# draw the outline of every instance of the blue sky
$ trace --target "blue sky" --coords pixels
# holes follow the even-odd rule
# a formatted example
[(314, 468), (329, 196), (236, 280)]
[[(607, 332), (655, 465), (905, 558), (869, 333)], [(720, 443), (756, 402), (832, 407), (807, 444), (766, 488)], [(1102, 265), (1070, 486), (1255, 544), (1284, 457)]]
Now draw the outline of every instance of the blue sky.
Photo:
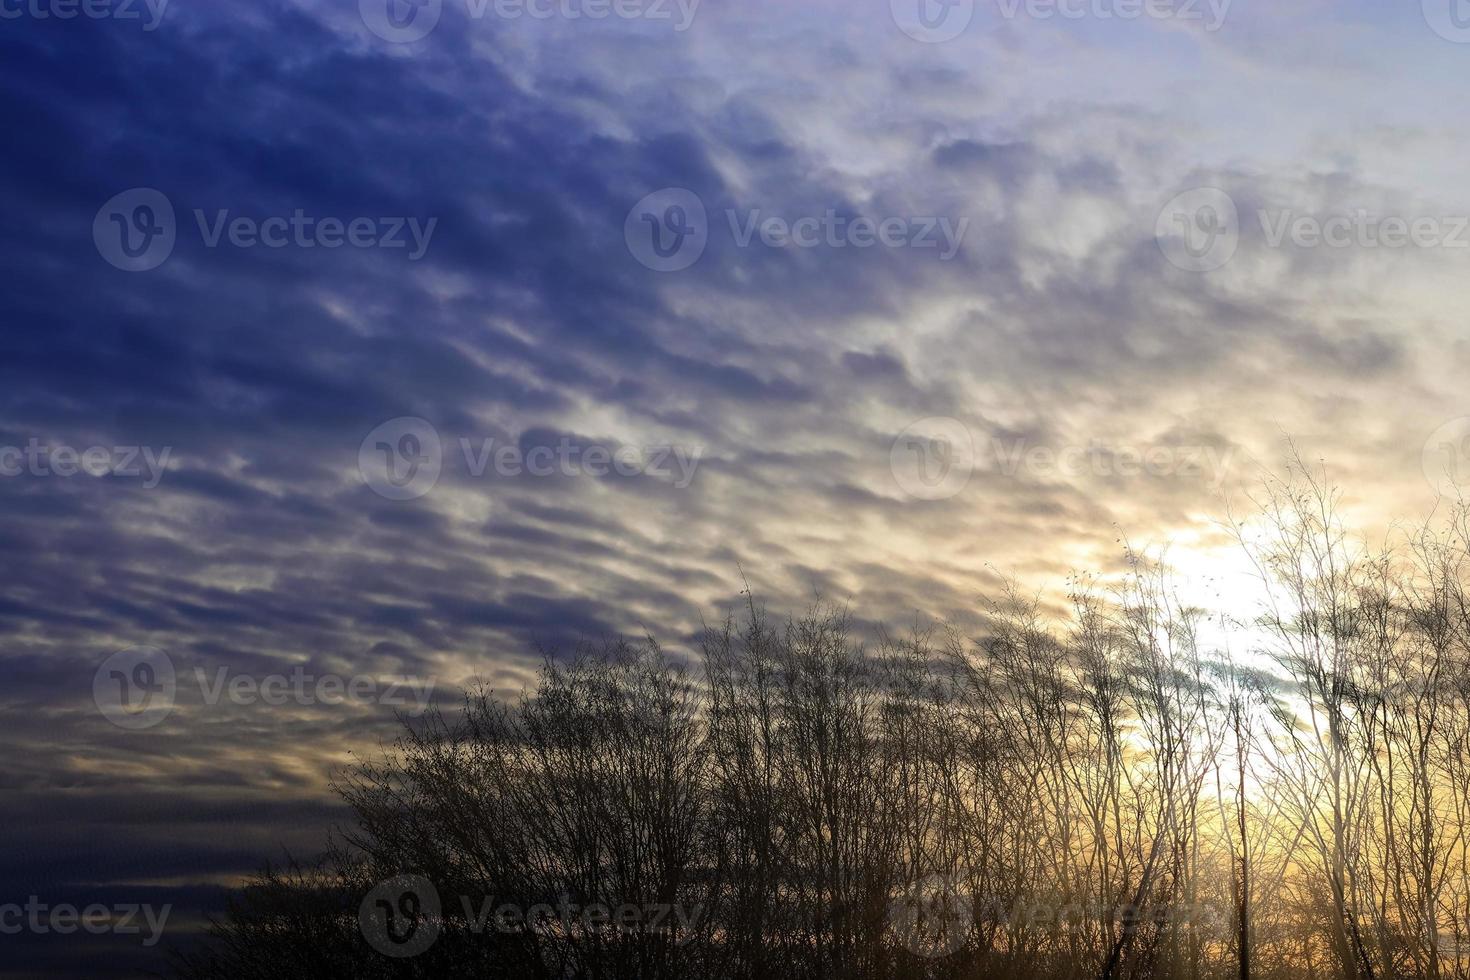
[[(1353, 516), (1374, 531), (1430, 513), (1444, 485), (1425, 470), (1465, 459), (1466, 140), (1460, 100), (1470, 57), (1445, 4), (1236, 0), (1217, 25), (1183, 16), (1101, 17), (1129, 0), (1088, 0), (1076, 18), (990, 0), (929, 11), (970, 20), (949, 40), (910, 37), (901, 0), (633, 2), (630, 16), (569, 18), (570, 0), (538, 18), (446, 0), (420, 40), (396, 41), (375, 1), (236, 4), (196, 0), (61, 20), (51, 0), (10, 1), (0, 22), (4, 303), (0, 350), (0, 606), (6, 846), (0, 849), (0, 901), (172, 903), (181, 930), (265, 858), (312, 853), (338, 818), (329, 773), (395, 729), (386, 698), (211, 697), (216, 678), (414, 678), (447, 703), (475, 679), (515, 689), (547, 652), (612, 633), (651, 633), (678, 651), (750, 587), (783, 610), (820, 596), (851, 603), (860, 622), (973, 621), (977, 596), (1008, 573), (1045, 590), (1074, 570), (1116, 570), (1120, 537), (1167, 544), (1188, 572), (1228, 569), (1220, 517), (1284, 456), (1286, 438), (1330, 464)], [(110, 721), (93, 683), (108, 656), (147, 647), (121, 674), (167, 662), (177, 685), (157, 723), (131, 731)], [(120, 969), (153, 955), (125, 937), (18, 935), (19, 969)], [(1202, 188), (1236, 209), (1227, 248), (1193, 269), (1158, 232)], [(640, 234), (683, 228), (703, 250), (665, 271)], [(1410, 244), (1382, 245), (1389, 219), (1421, 227)], [(1192, 208), (1179, 228), (1204, 235), (1206, 214)], [(1312, 236), (1337, 217), (1344, 246)]]

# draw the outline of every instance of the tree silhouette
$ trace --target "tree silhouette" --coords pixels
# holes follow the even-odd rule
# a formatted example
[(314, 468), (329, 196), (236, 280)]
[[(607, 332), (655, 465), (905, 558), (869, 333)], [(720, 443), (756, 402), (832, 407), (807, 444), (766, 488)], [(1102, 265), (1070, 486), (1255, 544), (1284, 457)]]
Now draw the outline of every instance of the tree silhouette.
[(1267, 488), (1261, 522), (1232, 524), (1261, 576), (1262, 616), (1232, 626), (1238, 641), (1202, 640), (1207, 613), (1179, 602), (1165, 567), (1130, 552), (1129, 573), (1109, 592), (1079, 577), (1060, 612), (1012, 587), (989, 602), (978, 639), (945, 627), (862, 639), (844, 610), (822, 605), (776, 623), (754, 602), (706, 633), (691, 665), (652, 641), (620, 641), (545, 664), (533, 689), (507, 699), (485, 689), (468, 695), (462, 709), (407, 726), (391, 752), (344, 775), (337, 788), (356, 816), (320, 865), (265, 869), (237, 898), (204, 949), (177, 958), (180, 977), (790, 978), (1127, 978), (1464, 977), (1470, 974), (1470, 839), (1470, 616), (1466, 512), (1393, 551), (1369, 552), (1340, 525), (1332, 488), (1309, 472)]

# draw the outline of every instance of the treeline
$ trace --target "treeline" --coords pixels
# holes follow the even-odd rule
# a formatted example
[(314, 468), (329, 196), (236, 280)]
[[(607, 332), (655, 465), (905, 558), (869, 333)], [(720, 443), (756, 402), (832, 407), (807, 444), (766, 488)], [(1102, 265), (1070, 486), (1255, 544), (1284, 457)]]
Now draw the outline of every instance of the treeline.
[(458, 711), (409, 728), (386, 759), (354, 769), (338, 786), (357, 818), (321, 867), (270, 869), (244, 891), (206, 949), (179, 962), (183, 977), (790, 978), (1381, 978), (1470, 976), (1470, 614), (1464, 513), (1381, 554), (1363, 549), (1334, 517), (1335, 492), (1309, 479), (1271, 488), (1259, 519), (1235, 527), (1259, 574), (1260, 617), (1239, 623), (1177, 602), (1166, 569), (1135, 557), (1125, 580), (1106, 590), (1078, 579), (1062, 612), (1012, 590), (990, 602), (978, 640), (945, 628), (862, 638), (844, 610), (824, 607), (775, 623), (754, 603), (704, 636), (696, 663), (686, 666), (652, 641), (615, 643), (568, 663), (548, 661), (534, 689), (510, 700), (479, 691)]

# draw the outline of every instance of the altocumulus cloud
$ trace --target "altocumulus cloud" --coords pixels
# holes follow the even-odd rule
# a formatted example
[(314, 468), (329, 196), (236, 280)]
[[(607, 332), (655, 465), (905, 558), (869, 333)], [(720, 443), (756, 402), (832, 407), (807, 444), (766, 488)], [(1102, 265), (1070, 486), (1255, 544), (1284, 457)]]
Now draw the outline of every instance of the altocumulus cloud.
[[(156, 482), (108, 471), (0, 476), (7, 816), (15, 839), (0, 864), (5, 894), (215, 907), (223, 886), (284, 847), (308, 855), (338, 814), (325, 783), (332, 766), (395, 727), (379, 703), (212, 703), (184, 685), (167, 720), (143, 731), (121, 732), (93, 704), (93, 670), (112, 652), (143, 645), (166, 650), (181, 672), (433, 679), (441, 697), (476, 679), (514, 687), (548, 650), (610, 633), (649, 630), (677, 648), (740, 590), (742, 566), (764, 595), (852, 597), (868, 620), (966, 616), (991, 564), (1044, 578), (1116, 561), (1111, 525), (1188, 529), (1291, 430), (1385, 500), (1424, 505), (1421, 444), (1454, 410), (1456, 256), (1271, 247), (1246, 221), (1231, 261), (1203, 274), (1171, 266), (1154, 237), (1160, 208), (1191, 187), (1223, 190), (1242, 212), (1457, 214), (1452, 183), (1410, 187), (1395, 149), (1409, 137), (1451, 159), (1465, 137), (1436, 126), (1400, 91), (1355, 160), (1330, 130), (1299, 143), (1268, 119), (1242, 120), (1222, 93), (1258, 91), (1265, 71), (1294, 105), (1320, 97), (1318, 65), (1269, 69), (1287, 13), (1260, 29), (1242, 8), (1216, 33), (1181, 25), (1005, 22), (982, 12), (953, 40), (925, 45), (899, 30), (883, 4), (704, 4), (683, 32), (647, 19), (474, 18), (453, 2), (424, 39), (395, 45), (369, 31), (354, 4), (175, 5), (151, 32), (108, 20), (26, 19), (5, 25), (0, 124), (17, 138), (0, 157), (7, 309), (0, 369), (0, 446), (147, 447), (164, 465)], [(475, 446), (682, 447), (700, 454), (687, 482), (650, 474), (476, 470), (459, 440)], [(949, 248), (801, 246), (723, 227), (729, 213), (909, 228), (929, 218), (966, 233)], [(433, 488), (402, 501), (373, 492), (358, 463), (368, 433), (401, 418), (424, 419), (442, 439)], [(693, 196), (708, 222), (698, 260), (666, 272), (640, 261), (626, 239), (634, 205), (672, 187)], [(147, 269), (100, 254), (93, 232), (104, 204), (135, 188), (157, 192), (175, 213), (167, 255)], [(343, 242), (233, 248), (218, 215), (261, 223), (300, 212), (340, 223)], [(1420, 50), (1431, 65), (1450, 44), (1406, 26), (1332, 97), (1345, 108), (1372, 79), (1373, 60)], [(357, 220), (430, 228), (418, 258), (349, 232)], [(1127, 461), (1138, 466), (1052, 468), (999, 458), (994, 446)], [(1203, 92), (1167, 83), (1204, 50), (1214, 57)], [(1232, 459), (1226, 474), (1153, 466), (1148, 459)], [(117, 231), (151, 235), (166, 214), (133, 206)], [(92, 946), (95, 972), (129, 965), (139, 949)], [(909, 460), (953, 493), (913, 493)], [(966, 434), (965, 448), (924, 441), (942, 430)], [(1161, 52), (1154, 68), (1127, 54), (1144, 42)], [(389, 444), (396, 460), (425, 452), (419, 441)], [(35, 962), (60, 954), (33, 939)], [(1067, 55), (1067, 77), (1042, 68)]]

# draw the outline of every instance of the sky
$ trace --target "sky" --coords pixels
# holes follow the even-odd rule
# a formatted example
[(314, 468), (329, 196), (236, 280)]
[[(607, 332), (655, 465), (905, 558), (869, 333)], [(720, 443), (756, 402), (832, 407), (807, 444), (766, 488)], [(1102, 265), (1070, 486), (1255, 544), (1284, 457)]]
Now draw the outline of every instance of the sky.
[(651, 635), (681, 656), (750, 589), (776, 611), (845, 601), (863, 626), (971, 621), (1003, 577), (1054, 590), (1073, 572), (1116, 572), (1124, 540), (1155, 547), (1229, 597), (1240, 567), (1220, 521), (1296, 448), (1327, 466), (1351, 519), (1374, 535), (1425, 517), (1470, 469), (1465, 309), (1470, 223), (1463, 82), (1470, 76), (1470, 5), (1458, 0), (947, 0), (305, 0), (294, 2), (0, 0), (0, 199), (0, 542), (1, 813), (0, 976), (109, 974), (156, 961), (148, 933), (22, 926), (6, 905), (169, 907), (168, 937), (185, 936), (264, 860), (315, 853), (344, 814), (329, 790), (330, 773), (393, 736), (396, 713), (455, 702), (465, 684), (516, 690), (545, 657), (612, 634)]

